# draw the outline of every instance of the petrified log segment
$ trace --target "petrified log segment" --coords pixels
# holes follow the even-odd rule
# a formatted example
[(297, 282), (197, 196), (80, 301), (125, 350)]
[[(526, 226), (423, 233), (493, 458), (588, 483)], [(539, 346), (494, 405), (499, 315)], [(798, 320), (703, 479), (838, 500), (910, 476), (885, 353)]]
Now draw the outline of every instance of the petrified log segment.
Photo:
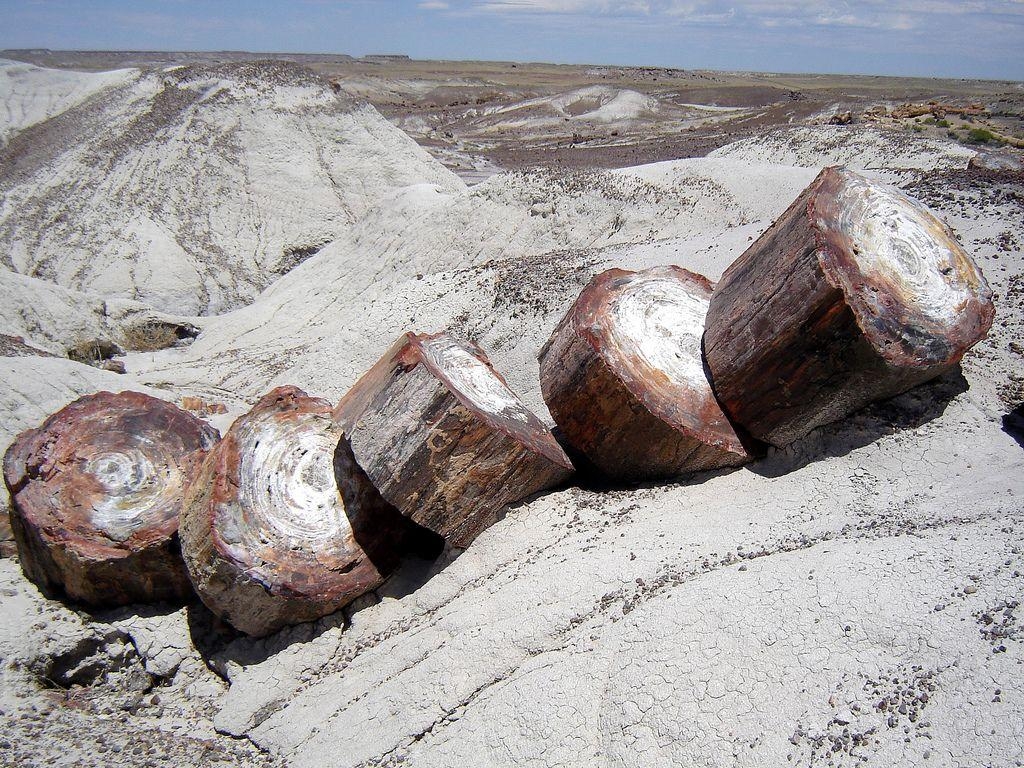
[(677, 267), (658, 267), (637, 273), (612, 268), (590, 281), (540, 353), (541, 387), (545, 401), (566, 439), (606, 475), (621, 479), (652, 479), (678, 476), (685, 473), (741, 464), (749, 458), (742, 442), (717, 403), (706, 376), (701, 353), (701, 338), (712, 287), (706, 278)]
[(27, 577), (49, 593), (64, 592), (68, 597), (97, 607), (141, 602), (185, 599), (192, 591), (181, 559), (177, 534), (182, 491), (202, 455), (219, 437), (215, 429), (171, 404), (137, 392), (99, 393), (81, 398), (48, 418), (40, 427), (19, 435), (4, 458), (4, 479), (13, 500), (11, 519), (22, 565)]
[(877, 399), (894, 396), (955, 367), (967, 349), (986, 335), (994, 315), (991, 292), (975, 262), (960, 247), (950, 229), (919, 203), (891, 187), (872, 182), (844, 168), (826, 168), (778, 220), (725, 272), (711, 299), (704, 341), (705, 356), (717, 398), (734, 420), (756, 437), (780, 447)]
[[(572, 471), (571, 463), (546, 427), (509, 389), (480, 348), (456, 342), (444, 334), (430, 336), (407, 333), (401, 338), (340, 402), (334, 415), (344, 430), (353, 457), (385, 499), (418, 524), (437, 533), (456, 546), (464, 547), (492, 522), (503, 507), (564, 480)], [(348, 482), (339, 476), (339, 485)]]
[(290, 386), (274, 389), (234, 423), (217, 446), (207, 456), (187, 491), (181, 521), (182, 549), (195, 590), (213, 612), (243, 632), (259, 637), (287, 625), (314, 620), (333, 612), (380, 584), (398, 560), (408, 521), (387, 505), (363, 477), (349, 477), (353, 493), (343, 500), (335, 480), (336, 453), (342, 433), (331, 417), (331, 404)]

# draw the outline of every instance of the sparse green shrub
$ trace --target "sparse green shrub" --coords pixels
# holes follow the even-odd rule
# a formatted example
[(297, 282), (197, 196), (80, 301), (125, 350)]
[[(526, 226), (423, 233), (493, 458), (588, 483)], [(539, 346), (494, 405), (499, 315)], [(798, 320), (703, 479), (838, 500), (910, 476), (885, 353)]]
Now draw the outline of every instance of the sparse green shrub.
[(951, 125), (947, 119), (943, 119), (936, 122), (936, 126), (949, 129)]
[(968, 131), (965, 142), (975, 144), (1002, 144), (1003, 140), (995, 134), (989, 130), (984, 128), (973, 128)]

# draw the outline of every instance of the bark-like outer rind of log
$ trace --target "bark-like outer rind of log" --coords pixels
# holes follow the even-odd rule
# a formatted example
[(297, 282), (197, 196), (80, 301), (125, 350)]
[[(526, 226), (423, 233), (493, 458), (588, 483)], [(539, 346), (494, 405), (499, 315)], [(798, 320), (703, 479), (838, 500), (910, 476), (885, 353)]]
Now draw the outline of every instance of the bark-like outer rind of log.
[[(827, 167), (791, 206), (728, 268), (712, 294), (704, 337), (705, 358), (718, 399), (732, 419), (756, 438), (780, 447), (798, 439), (817, 427), (842, 418), (870, 402), (894, 396), (953, 369), (968, 349), (987, 334), (994, 316), (991, 292), (978, 267), (959, 245), (950, 229), (918, 202), (889, 187), (874, 184), (844, 168)], [(846, 184), (854, 184), (867, 196), (873, 186), (898, 201), (901, 213), (934, 238), (935, 253), (946, 253), (950, 263), (933, 278), (954, 286), (967, 296), (944, 323), (919, 310), (913, 299), (902, 300), (898, 290), (879, 271), (861, 270), (862, 243), (844, 220), (841, 192)]]
[[(420, 526), (438, 534), (454, 546), (465, 547), (490, 525), (505, 506), (565, 481), (573, 471), (572, 463), (541, 421), (515, 397), (479, 347), (468, 342), (456, 342), (444, 334), (424, 335), (406, 332), (340, 401), (334, 413), (349, 442), (354, 458), (384, 498)], [(473, 400), (443, 367), (436, 365), (427, 349), (430, 344), (451, 344), (477, 359), (516, 403), (509, 412), (488, 410)]]
[[(217, 446), (207, 455), (187, 492), (181, 519), (182, 551), (197, 593), (210, 610), (244, 633), (261, 637), (288, 625), (312, 621), (334, 612), (379, 585), (399, 560), (401, 533), (392, 526), (406, 523), (366, 482), (354, 477), (353, 487), (364, 489), (345, 501), (360, 503), (358, 510), (344, 504), (344, 516), (337, 534), (322, 546), (282, 545), (280, 533), (264, 529), (259, 522), (260, 513), (242, 506), (243, 453), (252, 451), (250, 430), (266, 430), (264, 439), (273, 439), (274, 429), (283, 432), (286, 439), (295, 436), (289, 428), (323, 435), (322, 443), (329, 444), (331, 469), (338, 464), (337, 447), (343, 436), (331, 417), (332, 406), (325, 400), (310, 397), (294, 386), (281, 386), (267, 394), (246, 414), (236, 420)], [(269, 515), (285, 512), (281, 508), (268, 510)], [(285, 453), (296, 446), (284, 445)]]
[[(21, 433), (4, 457), (4, 479), (12, 499), (11, 521), (24, 574), (48, 594), (60, 594), (95, 607), (109, 607), (133, 603), (187, 600), (193, 593), (179, 550), (178, 523), (182, 492), (205, 451), (219, 438), (216, 429), (169, 403), (138, 392), (100, 392), (79, 399), (47, 418), (40, 427)], [(96, 505), (111, 497), (99, 478), (88, 471), (89, 461), (105, 451), (130, 451), (142, 444), (164, 479), (160, 503), (144, 509), (145, 519), (131, 523), (119, 538), (98, 527), (91, 516)]]
[(716, 400), (709, 384), (699, 386), (677, 382), (631, 350), (621, 349), (611, 337), (608, 324), (616, 322), (609, 311), (619, 293), (633, 281), (651, 276), (676, 281), (692, 295), (706, 302), (712, 294), (712, 285), (705, 277), (674, 266), (653, 268), (640, 273), (617, 269), (608, 270), (591, 279), (539, 354), (542, 392), (551, 413), (567, 441), (607, 476), (621, 480), (650, 480), (677, 477), (684, 474), (744, 464), (751, 456)]

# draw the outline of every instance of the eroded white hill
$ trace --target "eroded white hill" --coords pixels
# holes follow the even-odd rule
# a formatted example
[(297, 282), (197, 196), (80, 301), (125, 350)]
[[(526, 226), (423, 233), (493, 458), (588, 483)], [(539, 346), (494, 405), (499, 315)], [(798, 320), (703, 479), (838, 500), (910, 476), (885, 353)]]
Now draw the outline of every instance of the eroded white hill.
[(190, 66), (155, 72), (102, 92), (47, 121), (20, 132), (0, 154), (0, 260), (12, 270), (69, 288), (145, 302), (156, 308), (184, 314), (219, 313), (248, 302), (264, 288), (327, 243), (344, 236), (391, 191), (426, 182), (454, 192), (462, 183), (370, 107), (335, 93), (326, 82), (297, 66), (276, 62), (215, 67)]
[(24, 63), (0, 59), (0, 148), (18, 131), (43, 121), (85, 100), (104, 89), (125, 84), (138, 75), (137, 70), (127, 69), (96, 73), (89, 73), (47, 69)]
[(741, 140), (711, 152), (710, 157), (725, 157), (747, 162), (814, 167), (829, 165), (842, 165), (861, 170), (883, 170), (893, 172), (908, 170), (925, 171), (929, 170), (963, 168), (977, 152), (957, 144), (897, 131), (858, 126), (801, 126), (788, 129), (776, 129), (764, 135)]

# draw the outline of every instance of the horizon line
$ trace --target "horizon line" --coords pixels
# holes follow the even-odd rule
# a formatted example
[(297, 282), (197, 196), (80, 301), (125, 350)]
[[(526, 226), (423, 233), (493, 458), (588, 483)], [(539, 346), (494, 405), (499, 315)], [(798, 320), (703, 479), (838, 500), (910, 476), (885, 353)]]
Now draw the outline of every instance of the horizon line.
[(587, 67), (654, 70), (724, 74), (751, 75), (847, 77), (909, 80), (956, 81), (1023, 84), (1024, 80), (987, 77), (878, 74), (865, 72), (785, 71), (737, 69), (691, 68), (658, 65), (581, 62), (568, 63), (536, 60), (454, 58), (415, 58), (407, 54), (397, 53), (369, 53), (359, 56), (342, 52), (278, 51), (265, 51), (241, 49), (170, 49), (148, 48), (130, 49), (108, 48), (53, 48), (36, 47), (0, 48), (0, 53), (27, 53), (38, 52), (61, 53), (189, 54), (241, 54), (257, 56), (338, 56), (358, 61), (373, 57), (386, 57), (401, 58), (414, 62), (511, 64), (512, 65), (540, 65), (556, 67)]

